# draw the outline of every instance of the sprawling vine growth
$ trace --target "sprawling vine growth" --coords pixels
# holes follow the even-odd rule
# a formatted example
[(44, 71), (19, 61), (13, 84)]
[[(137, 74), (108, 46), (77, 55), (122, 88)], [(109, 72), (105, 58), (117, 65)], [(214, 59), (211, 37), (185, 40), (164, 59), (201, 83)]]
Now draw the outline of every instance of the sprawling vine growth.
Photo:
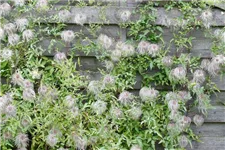
[[(0, 142), (2, 150), (18, 149), (23, 150), (29, 149), (33, 150), (54, 149), (60, 150), (75, 149), (128, 150), (137, 150), (156, 149), (161, 146), (167, 149), (184, 149), (194, 140), (198, 140), (198, 136), (189, 128), (192, 120), (198, 127), (204, 123), (204, 118), (210, 105), (210, 95), (217, 90), (210, 78), (221, 73), (221, 68), (225, 62), (225, 58), (221, 49), (224, 45), (225, 30), (216, 30), (213, 35), (214, 43), (212, 49), (215, 54), (211, 60), (199, 58), (191, 55), (192, 43), (195, 37), (190, 36), (191, 32), (200, 28), (210, 35), (212, 34), (211, 28), (212, 14), (208, 1), (194, 2), (168, 2), (163, 9), (168, 13), (178, 8), (180, 15), (177, 19), (170, 16), (160, 16), (157, 11), (159, 4), (154, 2), (141, 3), (136, 10), (118, 8), (116, 9), (108, 5), (91, 0), (87, 2), (78, 0), (62, 6), (55, 1), (41, 0), (33, 1), (13, 0), (9, 2), (3, 2), (0, 6), (1, 22), (0, 29), (1, 51), (1, 85), (0, 110), (1, 120), (0, 125), (1, 135)], [(101, 78), (92, 80), (88, 74), (92, 74), (88, 71), (83, 71), (82, 57), (76, 57), (85, 54), (98, 60), (105, 68), (99, 67)], [(128, 29), (128, 37), (126, 41), (120, 38), (120, 34), (113, 35), (102, 25), (115, 21), (108, 17), (106, 12), (109, 8), (115, 9), (115, 15), (121, 30)], [(169, 42), (164, 40), (162, 35), (165, 30), (173, 31), (173, 39)], [(84, 13), (87, 8), (93, 10), (99, 8), (97, 16), (90, 16)], [(199, 108), (196, 115), (190, 117), (189, 112), (195, 107)], [(175, 46), (175, 51), (170, 50)], [(67, 23), (77, 24), (75, 26)]]

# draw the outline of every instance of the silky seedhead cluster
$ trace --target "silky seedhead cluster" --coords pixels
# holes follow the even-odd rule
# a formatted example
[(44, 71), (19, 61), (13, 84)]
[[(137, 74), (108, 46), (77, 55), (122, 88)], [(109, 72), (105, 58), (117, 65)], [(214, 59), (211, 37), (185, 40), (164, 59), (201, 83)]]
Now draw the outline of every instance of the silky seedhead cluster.
[[(166, 51), (166, 46), (156, 40), (149, 40), (149, 33), (153, 33), (152, 28), (157, 27), (154, 22), (148, 20), (151, 16), (140, 16), (140, 20), (132, 21), (136, 16), (130, 9), (120, 9), (114, 13), (116, 20), (130, 29), (137, 25), (138, 27), (135, 32), (137, 40), (124, 40), (116, 38), (103, 30), (96, 32), (95, 40), (88, 39), (82, 31), (77, 32), (67, 26), (67, 23), (74, 24), (86, 32), (91, 30), (94, 25), (90, 23), (93, 17), (84, 13), (81, 6), (89, 7), (95, 0), (88, 3), (78, 0), (71, 4), (76, 4), (82, 12), (74, 13), (70, 8), (71, 2), (65, 7), (55, 9), (53, 1), (43, 0), (32, 1), (18, 0), (13, 0), (8, 3), (4, 2), (0, 4), (0, 13), (1, 17), (0, 32), (1, 48), (0, 52), (1, 74), (4, 81), (0, 95), (0, 113), (1, 149), (36, 150), (50, 149), (63, 150), (108, 149), (135, 150), (156, 149), (159, 144), (166, 149), (186, 148), (192, 140), (198, 139), (190, 127), (192, 121), (198, 127), (202, 126), (207, 110), (210, 106), (210, 94), (214, 91), (205, 85), (211, 84), (210, 77), (218, 77), (222, 71), (225, 61), (225, 56), (217, 53), (210, 59), (199, 60), (189, 54), (176, 52), (176, 56)], [(103, 65), (105, 69), (100, 68), (101, 77), (97, 79), (92, 79), (89, 71), (83, 73), (81, 60), (74, 56), (80, 45), (84, 51), (89, 49)], [(165, 15), (161, 17), (160, 23), (173, 31), (185, 30), (191, 19), (172, 19)], [(210, 30), (214, 17), (213, 11), (207, 7), (196, 16), (200, 21), (203, 29)], [(213, 38), (221, 44), (225, 44), (225, 32), (221, 28), (212, 32)], [(146, 6), (154, 10), (150, 1), (150, 5), (145, 4), (139, 8), (143, 15), (147, 15)], [(48, 45), (48, 50), (40, 45), (48, 37), (54, 38)], [(57, 12), (52, 16), (46, 18), (42, 16), (47, 12)], [(140, 77), (143, 81), (142, 86), (134, 82)], [(89, 44), (83, 45), (79, 41), (89, 40)], [(61, 44), (65, 47), (60, 49), (53, 44)], [(198, 111), (193, 113), (192, 106), (197, 107)], [(43, 17), (31, 16), (32, 12)], [(47, 57), (43, 54), (49, 55), (49, 52), (55, 56)], [(204, 0), (211, 3), (218, 1), (212, 0)], [(141, 4), (144, 0), (134, 0)], [(143, 28), (150, 24), (150, 28)], [(51, 20), (56, 23), (47, 23)], [(166, 86), (166, 90), (161, 87)]]

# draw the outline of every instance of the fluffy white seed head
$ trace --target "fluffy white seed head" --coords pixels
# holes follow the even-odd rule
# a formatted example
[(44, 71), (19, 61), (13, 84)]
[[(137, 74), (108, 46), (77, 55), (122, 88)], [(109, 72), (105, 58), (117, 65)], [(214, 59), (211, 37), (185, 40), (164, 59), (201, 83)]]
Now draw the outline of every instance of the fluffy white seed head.
[(60, 21), (65, 22), (69, 20), (71, 16), (71, 14), (69, 10), (63, 10), (59, 11), (59, 12), (58, 16)]
[(123, 112), (120, 108), (116, 107), (112, 107), (110, 111), (110, 113), (114, 119), (115, 118), (118, 119), (123, 117)]
[(16, 71), (12, 76), (12, 83), (15, 85), (23, 86), (23, 83), (24, 79), (20, 72), (21, 71)]
[(149, 47), (148, 52), (150, 56), (155, 57), (158, 55), (159, 51), (160, 50), (159, 45), (155, 44), (150, 44)]
[(12, 117), (16, 116), (17, 111), (16, 106), (15, 106), (11, 104), (10, 104), (6, 106), (5, 109), (5, 114), (8, 116), (12, 116)]
[(122, 51), (122, 56), (125, 57), (129, 57), (134, 55), (135, 53), (135, 48), (130, 44), (123, 44), (122, 46), (121, 53)]
[(178, 121), (178, 125), (181, 130), (183, 130), (190, 126), (191, 120), (191, 118), (186, 116), (181, 116)]
[(67, 95), (65, 98), (64, 102), (65, 104), (68, 108), (72, 108), (74, 105), (76, 101), (76, 99), (71, 95)]
[(37, 0), (36, 7), (38, 9), (44, 10), (48, 9), (48, 0)]
[(171, 110), (169, 117), (171, 120), (176, 121), (180, 118), (181, 114), (180, 115), (179, 111), (175, 110)]
[(104, 76), (103, 81), (103, 85), (106, 86), (111, 86), (115, 84), (115, 77), (109, 74), (108, 74)]
[(171, 67), (173, 65), (173, 61), (172, 56), (164, 56), (162, 59), (162, 64), (167, 67)]
[(62, 135), (62, 133), (58, 128), (54, 127), (50, 129), (52, 130), (49, 131), (49, 134), (53, 135), (57, 137), (61, 137)]
[(177, 93), (178, 97), (178, 99), (185, 102), (191, 100), (192, 98), (191, 94), (189, 93), (191, 92), (185, 91), (178, 91), (178, 95)]
[(73, 114), (74, 119), (75, 118), (79, 115), (79, 108), (77, 107), (73, 107), (70, 109), (72, 116)]
[(205, 76), (205, 72), (202, 70), (199, 69), (197, 70), (193, 73), (193, 81), (201, 84), (204, 82), (206, 77)]
[(86, 150), (87, 144), (88, 144), (87, 139), (84, 138), (75, 134), (73, 135), (73, 139), (76, 145), (77, 149), (82, 150)]
[(41, 73), (37, 70), (39, 69), (35, 69), (33, 70), (32, 70), (30, 74), (31, 74), (33, 80), (34, 79), (40, 79), (41, 77)]
[(122, 41), (118, 41), (116, 44), (115, 48), (119, 50), (122, 50), (122, 47), (124, 43)]
[(118, 100), (120, 103), (125, 105), (129, 104), (133, 101), (134, 95), (131, 93), (127, 91), (122, 91), (124, 92), (120, 93)]
[(4, 112), (2, 111), (4, 111), (7, 104), (8, 103), (5, 97), (1, 96), (3, 97), (0, 97), (0, 114)]
[(31, 30), (25, 30), (22, 35), (23, 39), (24, 40), (28, 42), (33, 39), (34, 35), (33, 31)]
[(61, 52), (57, 52), (54, 57), (54, 60), (59, 63), (65, 61), (67, 58), (65, 54), (66, 53)]
[(48, 87), (44, 85), (40, 85), (40, 87), (38, 89), (38, 94), (42, 96), (45, 96), (46, 95), (48, 91)]
[(149, 51), (150, 43), (146, 41), (141, 41), (138, 45), (137, 50), (139, 54), (147, 54)]
[(28, 27), (29, 21), (25, 18), (19, 18), (15, 20), (16, 28), (20, 31), (24, 31), (22, 30), (26, 29), (27, 25)]
[(51, 134), (49, 134), (46, 139), (46, 143), (51, 147), (53, 147), (57, 144), (58, 140), (58, 139), (55, 135)]
[[(134, 145), (129, 149), (132, 150), (142, 150), (142, 148), (138, 145)], [(139, 1), (140, 1), (141, 0), (139, 0)]]
[(24, 79), (26, 80), (23, 80), (23, 88), (29, 88), (33, 89), (34, 87), (33, 83), (29, 80), (28, 79)]
[(97, 94), (101, 91), (101, 86), (99, 81), (90, 81), (89, 85), (88, 86), (88, 90), (90, 93)]
[(26, 128), (27, 127), (31, 124), (31, 122), (30, 118), (26, 117), (23, 117), (21, 120), (21, 125)]
[(202, 126), (203, 122), (204, 124), (204, 120), (203, 116), (199, 115), (195, 115), (193, 118), (193, 122), (194, 122), (196, 126)]
[(165, 96), (165, 100), (168, 101), (172, 100), (176, 100), (178, 96), (177, 93), (173, 92), (168, 92)]
[(173, 79), (177, 80), (181, 80), (185, 79), (186, 75), (186, 69), (184, 67), (180, 66), (181, 67), (176, 67), (176, 68), (172, 70), (170, 74)]
[(16, 6), (20, 6), (20, 7), (25, 5), (25, 0), (13, 0), (14, 2), (15, 7)]
[(120, 59), (122, 55), (121, 51), (117, 49), (112, 51), (110, 56), (112, 61), (114, 62), (118, 62)]
[(107, 103), (103, 101), (99, 100), (97, 101), (92, 104), (92, 108), (94, 112), (98, 115), (100, 115), (104, 113), (107, 109)]
[(0, 16), (4, 16), (8, 15), (11, 11), (12, 7), (7, 3), (6, 2), (0, 5)]
[(188, 140), (186, 136), (184, 135), (182, 135), (178, 137), (178, 143), (181, 148), (183, 148), (187, 147), (189, 141)]
[(99, 42), (97, 43), (103, 47), (103, 48), (108, 49), (112, 46), (113, 42), (113, 41), (110, 37), (106, 36), (108, 35), (100, 34), (97, 41)]
[(208, 70), (208, 65), (209, 67), (210, 61), (207, 59), (203, 59), (201, 62), (200, 67), (205, 70)]
[(36, 95), (34, 90), (31, 88), (27, 88), (23, 90), (23, 99), (27, 101), (31, 101), (35, 99)]
[(4, 60), (10, 60), (13, 55), (13, 51), (7, 48), (4, 48), (1, 52), (1, 56), (3, 59)]
[(157, 97), (159, 93), (158, 91), (152, 88), (144, 87), (139, 91), (139, 96), (140, 96), (142, 101), (154, 101)]
[(213, 15), (211, 11), (212, 10), (207, 10), (203, 11), (200, 17), (203, 22), (203, 24), (206, 28), (210, 28), (212, 20), (213, 20)]
[(129, 114), (132, 119), (137, 120), (141, 117), (142, 113), (142, 109), (139, 107), (133, 107), (129, 110)]
[(14, 34), (12, 33), (16, 32), (16, 25), (12, 23), (8, 23), (3, 26), (5, 32), (9, 35)]
[(19, 148), (26, 148), (28, 145), (29, 139), (27, 134), (20, 133), (16, 136), (15, 143), (18, 149)]
[(74, 40), (75, 36), (73, 31), (71, 30), (65, 30), (67, 31), (62, 31), (61, 33), (61, 37), (63, 41), (68, 42), (72, 42)]
[(20, 36), (17, 34), (10, 34), (8, 37), (8, 42), (10, 45), (14, 45), (18, 44), (20, 40)]
[(5, 32), (3, 28), (1, 26), (0, 29), (0, 40), (2, 40), (5, 36)]
[(83, 26), (86, 21), (87, 23), (87, 16), (84, 14), (79, 13), (75, 15), (74, 20), (75, 23)]
[(131, 15), (131, 11), (127, 10), (123, 10), (118, 12), (120, 13), (118, 14), (121, 21), (125, 22), (130, 20)]
[(112, 71), (114, 67), (114, 65), (112, 61), (105, 61), (105, 63), (104, 63), (106, 68), (108, 71)]
[(170, 100), (168, 103), (168, 108), (172, 111), (178, 111), (179, 107), (179, 104), (177, 100)]

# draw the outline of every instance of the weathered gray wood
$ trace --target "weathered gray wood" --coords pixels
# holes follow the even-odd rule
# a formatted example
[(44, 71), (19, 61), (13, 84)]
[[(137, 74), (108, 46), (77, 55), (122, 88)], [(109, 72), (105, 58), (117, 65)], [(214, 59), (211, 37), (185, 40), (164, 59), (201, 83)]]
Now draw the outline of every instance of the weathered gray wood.
[(225, 148), (225, 137), (202, 137), (199, 139), (203, 142), (202, 143), (194, 142), (192, 142), (193, 147), (191, 148), (189, 145), (187, 149), (188, 150), (224, 150)]
[[(137, 8), (135, 7), (117, 7), (113, 6), (99, 7), (92, 6), (80, 7), (74, 7), (72, 6), (70, 10), (72, 14), (71, 19), (66, 23), (70, 24), (74, 24), (74, 17), (77, 13), (81, 13), (87, 15), (87, 19), (86, 23), (107, 24), (118, 24), (123, 22), (118, 17), (118, 12), (122, 11), (123, 10), (128, 10), (133, 11)], [(177, 9), (170, 10), (168, 11), (164, 9), (166, 8), (159, 7), (158, 6), (156, 15), (157, 19), (155, 23), (159, 25), (166, 25), (164, 22), (165, 17), (173, 22), (173, 18), (174, 19), (181, 16), (183, 14)], [(212, 26), (224, 26), (225, 22), (224, 15), (221, 10), (217, 9), (212, 9), (213, 15), (213, 19), (211, 23)], [(42, 13), (38, 15), (38, 13), (34, 13), (34, 11), (31, 15), (35, 17), (42, 15), (40, 16), (43, 16), (39, 19), (49, 16), (47, 20), (42, 20), (45, 22), (54, 23), (58, 21), (51, 19), (55, 17), (52, 17), (58, 14), (58, 10), (62, 7), (57, 5), (54, 9), (49, 11), (44, 14)], [(136, 15), (132, 15), (131, 20), (135, 21), (139, 19), (139, 14), (134, 14)], [(200, 14), (196, 17), (199, 18)], [(104, 17), (101, 16), (103, 15)]]
[(192, 124), (191, 127), (193, 129), (194, 133), (198, 135), (198, 136), (205, 137), (225, 137), (225, 124), (223, 123), (204, 123), (202, 126), (198, 127), (196, 125)]

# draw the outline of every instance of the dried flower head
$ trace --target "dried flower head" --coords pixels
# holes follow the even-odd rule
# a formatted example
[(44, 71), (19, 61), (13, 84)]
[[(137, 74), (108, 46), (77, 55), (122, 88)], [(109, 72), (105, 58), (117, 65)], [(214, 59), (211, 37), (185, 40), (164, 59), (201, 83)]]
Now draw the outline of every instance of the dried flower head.
[(205, 72), (202, 70), (199, 69), (197, 70), (193, 73), (193, 81), (201, 84), (204, 82), (206, 77), (205, 76)]
[(88, 91), (94, 94), (98, 94), (101, 90), (101, 86), (99, 81), (91, 81), (88, 86)]
[(26, 128), (26, 127), (30, 126), (31, 122), (31, 118), (29, 117), (23, 117), (21, 120), (21, 125)]
[(16, 85), (22, 86), (23, 84), (24, 79), (20, 72), (20, 71), (17, 70), (12, 76), (12, 82), (15, 86)]
[(76, 99), (71, 95), (67, 95), (65, 98), (64, 102), (65, 104), (68, 108), (72, 108), (74, 105), (76, 101)]
[(178, 121), (178, 125), (181, 130), (183, 130), (189, 127), (191, 122), (191, 118), (186, 116), (181, 116)]
[(210, 28), (213, 17), (213, 15), (211, 11), (212, 10), (207, 10), (203, 11), (200, 17), (202, 19), (203, 23), (203, 24), (206, 28)]
[[(130, 150), (142, 150), (142, 148), (138, 145), (133, 145)], [(141, 0), (139, 0), (139, 1), (140, 1)]]
[(120, 108), (116, 107), (112, 107), (110, 111), (110, 115), (111, 114), (113, 118), (119, 119), (123, 117), (123, 112)]
[(173, 92), (168, 92), (165, 96), (165, 100), (168, 101), (172, 100), (176, 100), (178, 97), (177, 93)]
[(7, 99), (3, 96), (1, 97), (0, 98), (0, 116), (1, 114), (5, 109), (6, 105), (8, 104)]
[(114, 67), (114, 65), (112, 61), (105, 61), (105, 63), (104, 63), (106, 68), (108, 71), (112, 71)]
[(213, 57), (209, 65), (208, 66), (208, 72), (211, 76), (215, 76), (219, 73), (220, 69), (220, 65), (223, 64), (224, 64), (225, 58), (223, 55), (217, 55)]
[(49, 134), (46, 139), (46, 143), (51, 147), (53, 147), (57, 144), (58, 140), (58, 138), (53, 134)]
[(25, 0), (13, 0), (14, 2), (15, 7), (16, 6), (20, 6), (20, 7), (25, 5)]
[(25, 30), (22, 35), (23, 39), (24, 40), (28, 42), (32, 39), (33, 39), (34, 35), (33, 31), (31, 30)]
[(120, 10), (118, 15), (121, 21), (125, 22), (130, 20), (131, 15), (131, 11), (127, 10), (122, 10), (121, 12)]
[(29, 139), (27, 134), (20, 133), (16, 136), (15, 143), (17, 147), (17, 148), (21, 148), (25, 147), (25, 149), (28, 145)]
[(49, 131), (49, 134), (53, 135), (57, 137), (61, 137), (62, 135), (62, 133), (58, 128), (54, 127)]
[(1, 56), (3, 59), (4, 60), (10, 60), (13, 54), (13, 51), (7, 48), (4, 48), (1, 52)]
[(109, 74), (108, 74), (104, 76), (103, 81), (103, 85), (106, 86), (111, 86), (115, 84), (115, 80), (114, 76), (113, 76)]
[(181, 131), (177, 124), (173, 123), (169, 123), (167, 126), (167, 129), (170, 135), (170, 136), (174, 136), (179, 135)]
[(178, 97), (178, 99), (185, 102), (191, 100), (192, 96), (191, 96), (190, 92), (186, 91), (178, 91), (178, 95), (177, 93)]
[(142, 109), (139, 107), (132, 107), (129, 111), (128, 109), (129, 114), (132, 119), (137, 120), (141, 117), (142, 113)]
[(154, 101), (157, 97), (159, 93), (158, 91), (152, 88), (144, 87), (139, 91), (139, 96), (140, 96), (142, 101)]
[(30, 74), (31, 74), (33, 80), (34, 79), (40, 79), (41, 77), (41, 73), (37, 70), (39, 69), (35, 69), (33, 70), (32, 70)]
[(42, 96), (45, 96), (46, 95), (48, 91), (48, 87), (44, 85), (40, 85), (40, 87), (38, 89), (38, 94)]
[(148, 50), (149, 55), (153, 57), (156, 57), (158, 54), (160, 49), (158, 45), (156, 44), (150, 44)]
[(193, 122), (194, 122), (196, 126), (202, 126), (202, 125), (204, 122), (204, 118), (200, 115), (195, 115), (193, 118)]
[(77, 149), (82, 150), (86, 150), (87, 144), (88, 144), (87, 139), (84, 138), (75, 134), (73, 135), (73, 139), (76, 145)]
[(23, 91), (23, 99), (27, 101), (31, 101), (35, 99), (36, 95), (34, 90), (31, 88), (25, 88)]
[(4, 2), (6, 3), (1, 4), (0, 7), (0, 16), (4, 16), (8, 15), (11, 11), (12, 8), (11, 7), (8, 3)]
[(186, 76), (186, 68), (185, 68), (181, 66), (179, 67), (177, 67), (171, 71), (170, 75), (172, 79), (177, 80), (184, 80)]
[(65, 53), (61, 52), (57, 52), (54, 57), (54, 60), (59, 63), (60, 63), (66, 60), (67, 58)]
[(170, 100), (168, 103), (168, 108), (172, 111), (178, 111), (179, 107), (179, 104), (177, 100)]
[(119, 96), (118, 101), (121, 103), (125, 105), (129, 104), (133, 101), (134, 95), (131, 93), (127, 91), (123, 91)]
[(69, 110), (71, 110), (71, 113), (75, 119), (79, 114), (79, 108), (77, 107), (73, 107)]
[(183, 148), (187, 147), (188, 143), (188, 140), (186, 136), (184, 135), (182, 135), (178, 137), (178, 143), (181, 148)]
[(181, 118), (181, 113), (180, 115), (179, 111), (175, 110), (171, 110), (169, 117), (171, 120), (175, 121), (179, 120), (180, 116)]
[(18, 44), (20, 40), (20, 36), (17, 34), (10, 34), (8, 37), (8, 42), (10, 45), (14, 45)]
[(48, 0), (37, 0), (36, 7), (37, 8), (43, 10), (49, 9), (48, 8)]
[(121, 53), (122, 51), (122, 56), (125, 57), (129, 57), (134, 55), (135, 53), (135, 48), (130, 44), (123, 44), (122, 46)]
[(3, 28), (1, 26), (0, 29), (0, 40), (2, 40), (5, 36), (5, 32)]
[(201, 62), (200, 68), (201, 67), (203, 69), (207, 71), (208, 69), (208, 67), (210, 63), (211, 62), (207, 59), (203, 59)]
[(12, 139), (12, 135), (11, 132), (7, 131), (5, 132), (3, 132), (3, 139), (9, 140), (7, 139)]
[(110, 56), (112, 61), (114, 62), (118, 62), (120, 59), (122, 55), (121, 51), (116, 49), (117, 50), (114, 50), (112, 51)]
[(6, 106), (5, 109), (5, 114), (8, 116), (15, 117), (16, 116), (16, 112), (17, 112), (16, 106), (15, 106), (11, 104), (10, 104)]
[(167, 67), (171, 67), (173, 65), (173, 61), (172, 56), (164, 56), (162, 59), (162, 64)]
[(104, 113), (107, 109), (107, 103), (103, 101), (99, 100), (95, 102), (93, 102), (92, 107), (93, 111), (98, 115), (100, 115)]
[(97, 43), (103, 47), (103, 48), (108, 49), (112, 46), (113, 42), (113, 41), (110, 37), (106, 36), (108, 35), (100, 34), (97, 41), (99, 42)]
[(86, 21), (87, 23), (87, 16), (84, 14), (79, 13), (75, 15), (74, 20), (75, 23), (83, 26)]
[(59, 11), (59, 12), (58, 16), (60, 21), (65, 22), (69, 20), (71, 16), (71, 15), (70, 11), (66, 10), (63, 10)]
[(121, 41), (118, 41), (116, 44), (115, 49), (122, 50), (123, 44), (125, 44)]
[(23, 80), (23, 88), (29, 88), (33, 89), (34, 87), (33, 83), (29, 80), (28, 79), (24, 79), (26, 80)]
[(15, 20), (16, 28), (20, 31), (24, 31), (22, 30), (26, 29), (27, 25), (28, 27), (29, 21), (25, 18), (19, 18)]
[(9, 35), (14, 34), (12, 33), (16, 32), (16, 25), (12, 23), (8, 23), (3, 26), (5, 32)]
[(146, 41), (141, 41), (138, 45), (137, 50), (139, 54), (147, 54), (149, 51), (150, 43)]
[(63, 31), (62, 30), (61, 35), (62, 40), (68, 43), (68, 42), (72, 42), (74, 40), (75, 36), (73, 31), (71, 30), (65, 30), (67, 31)]

